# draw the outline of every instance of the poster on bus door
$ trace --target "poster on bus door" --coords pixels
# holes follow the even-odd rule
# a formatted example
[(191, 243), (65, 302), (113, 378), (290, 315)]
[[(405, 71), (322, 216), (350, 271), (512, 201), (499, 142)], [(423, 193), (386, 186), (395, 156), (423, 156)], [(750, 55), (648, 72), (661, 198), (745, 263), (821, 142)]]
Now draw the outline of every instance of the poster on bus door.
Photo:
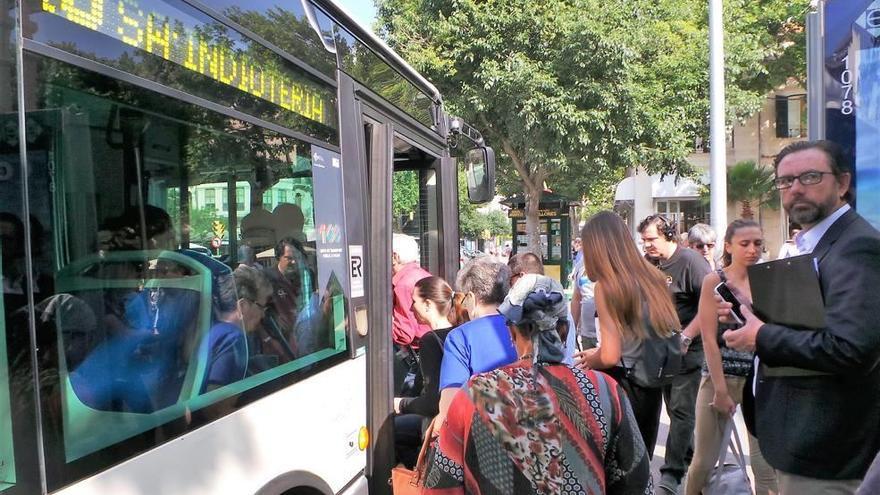
[(314, 198), (324, 206), (315, 208), (315, 235), (318, 272), (317, 287), (321, 294), (322, 301), (329, 297), (332, 305), (333, 320), (336, 324), (335, 333), (337, 349), (345, 345), (344, 324), (345, 296), (348, 292), (348, 258), (345, 251), (346, 239), (344, 228), (344, 209), (338, 206), (343, 204), (342, 176), (340, 154), (316, 146), (311, 146)]

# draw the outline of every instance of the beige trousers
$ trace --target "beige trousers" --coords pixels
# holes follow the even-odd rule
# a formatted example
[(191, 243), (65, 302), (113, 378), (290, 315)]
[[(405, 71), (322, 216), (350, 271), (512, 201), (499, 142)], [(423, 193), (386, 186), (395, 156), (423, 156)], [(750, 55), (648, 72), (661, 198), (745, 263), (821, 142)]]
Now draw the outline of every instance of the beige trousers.
[[(715, 388), (709, 376), (703, 376), (696, 400), (696, 421), (694, 441), (694, 456), (689, 468), (687, 476), (686, 495), (699, 495), (704, 487), (715, 464), (723, 439), (723, 430), (728, 418), (714, 409), (710, 404), (714, 399)], [(774, 471), (763, 458), (756, 438), (749, 434), (749, 456), (755, 479), (755, 490), (757, 495), (764, 495), (777, 492), (776, 476)], [(737, 404), (741, 403), (745, 377), (726, 377), (727, 388), (733, 401)]]

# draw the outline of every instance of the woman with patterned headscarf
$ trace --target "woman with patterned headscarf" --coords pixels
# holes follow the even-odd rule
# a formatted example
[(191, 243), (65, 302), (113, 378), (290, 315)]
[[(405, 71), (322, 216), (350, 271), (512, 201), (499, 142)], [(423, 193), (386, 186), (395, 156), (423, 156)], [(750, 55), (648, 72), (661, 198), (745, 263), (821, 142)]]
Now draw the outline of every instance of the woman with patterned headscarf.
[(653, 493), (648, 457), (625, 395), (614, 380), (600, 372), (582, 370), (562, 364), (563, 352), (559, 332), (567, 326), (566, 299), (559, 283), (545, 276), (529, 274), (517, 281), (497, 311), (505, 317), (519, 360), (502, 368), (474, 376), (456, 395), (432, 448), (424, 478), (426, 494), (488, 493), (545, 494), (568, 493), (605, 493), (636, 494)]

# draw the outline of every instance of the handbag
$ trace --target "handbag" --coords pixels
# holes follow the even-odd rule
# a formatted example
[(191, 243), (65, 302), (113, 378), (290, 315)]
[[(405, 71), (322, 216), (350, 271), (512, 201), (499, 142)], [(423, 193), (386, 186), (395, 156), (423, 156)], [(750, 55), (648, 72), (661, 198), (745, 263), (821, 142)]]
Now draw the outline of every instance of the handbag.
[(416, 464), (413, 469), (409, 469), (401, 464), (392, 469), (389, 481), (392, 487), (392, 493), (395, 495), (416, 495), (420, 494), (424, 481), (423, 476), (426, 469), (425, 460), (428, 449), (433, 436), (435, 418), (429, 424), (425, 432), (425, 437), (417, 458)]
[[(713, 470), (703, 490), (704, 495), (749, 495), (753, 493), (746, 469), (745, 457), (733, 417), (732, 415), (724, 429), (724, 436), (717, 460), (717, 465)], [(736, 460), (735, 464), (725, 462), (729, 446)], [(733, 440), (730, 439), (733, 434)]]

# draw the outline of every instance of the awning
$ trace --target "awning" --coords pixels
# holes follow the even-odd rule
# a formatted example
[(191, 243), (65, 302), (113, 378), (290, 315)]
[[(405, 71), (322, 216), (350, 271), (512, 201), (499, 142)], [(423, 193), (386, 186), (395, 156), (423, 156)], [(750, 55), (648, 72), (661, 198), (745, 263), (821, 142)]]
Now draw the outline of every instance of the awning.
[[(700, 182), (690, 178), (680, 178), (675, 175), (667, 175), (661, 178), (661, 174), (651, 175), (651, 192), (652, 198), (658, 199), (679, 198), (699, 198), (701, 185)], [(627, 177), (620, 182), (617, 186), (615, 196), (615, 201), (633, 201), (636, 187), (635, 181), (635, 177)], [(704, 183), (708, 183), (708, 173), (702, 178)]]

